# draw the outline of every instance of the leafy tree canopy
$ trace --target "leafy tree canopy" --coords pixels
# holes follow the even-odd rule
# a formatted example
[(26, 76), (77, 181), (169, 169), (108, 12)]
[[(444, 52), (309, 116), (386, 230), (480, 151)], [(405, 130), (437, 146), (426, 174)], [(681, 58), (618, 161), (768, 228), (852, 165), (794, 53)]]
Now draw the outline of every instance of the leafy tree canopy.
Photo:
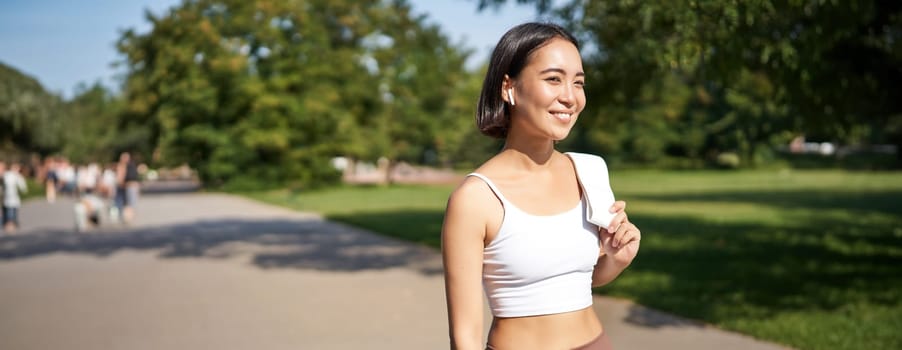
[[(751, 158), (756, 144), (785, 141), (785, 133), (807, 133), (820, 138), (854, 143), (891, 141), (901, 145), (902, 101), (902, 19), (902, 2), (886, 0), (733, 1), (729, 0), (698, 1), (692, 0), (657, 2), (627, 0), (577, 1), (517, 0), (532, 5), (569, 28), (586, 43), (586, 61), (590, 75), (589, 88), (594, 100), (587, 114), (591, 120), (588, 124), (607, 130), (590, 132), (581, 142), (638, 154), (636, 140), (621, 126), (631, 124), (627, 129), (639, 131), (641, 125), (655, 125), (665, 140), (650, 140), (655, 150), (684, 156), (727, 149), (746, 150)], [(664, 129), (681, 130), (686, 142), (674, 142)], [(479, 0), (479, 8), (496, 6), (505, 0)]]
[(34, 151), (46, 154), (57, 148), (60, 144), (58, 123), (56, 122), (60, 116), (61, 108), (61, 102), (60, 98), (46, 91), (38, 81), (0, 62), (0, 151), (7, 154), (26, 154)]
[(344, 155), (367, 160), (383, 156), (393, 159), (420, 159), (427, 150), (437, 148), (440, 121), (450, 118), (452, 112), (445, 108), (462, 74), (467, 52), (454, 48), (436, 27), (426, 24), (423, 17), (413, 16), (406, 1), (357, 1), (301, 0), (279, 1), (198, 0), (186, 1), (163, 16), (146, 15), (154, 28), (146, 35), (127, 30), (118, 45), (128, 71), (125, 87), (125, 124), (147, 125), (157, 159), (169, 164), (188, 163), (197, 166), (202, 178), (210, 184), (285, 183), (307, 186), (334, 181), (337, 175), (328, 164), (330, 157)]

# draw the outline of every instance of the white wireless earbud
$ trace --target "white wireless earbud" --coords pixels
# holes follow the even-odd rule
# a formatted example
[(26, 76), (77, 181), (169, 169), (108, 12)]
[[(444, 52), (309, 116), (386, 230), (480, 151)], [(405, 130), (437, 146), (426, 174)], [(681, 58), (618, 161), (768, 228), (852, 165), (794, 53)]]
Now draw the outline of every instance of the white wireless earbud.
[(512, 91), (514, 89), (510, 88), (508, 91), (508, 95), (509, 101), (512, 107), (513, 106), (515, 105), (515, 102)]

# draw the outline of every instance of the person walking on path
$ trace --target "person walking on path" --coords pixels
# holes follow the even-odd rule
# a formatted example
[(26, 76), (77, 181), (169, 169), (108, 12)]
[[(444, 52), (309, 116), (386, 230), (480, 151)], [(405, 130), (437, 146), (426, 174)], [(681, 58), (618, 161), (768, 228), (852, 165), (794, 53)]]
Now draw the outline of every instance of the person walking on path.
[(56, 177), (59, 184), (57, 188), (56, 194), (63, 195), (75, 196), (77, 191), (77, 176), (75, 166), (65, 157), (59, 157), (56, 164), (57, 164), (55, 172)]
[(45, 197), (48, 203), (54, 203), (56, 199), (57, 188), (59, 187), (58, 166), (56, 159), (52, 156), (48, 156), (44, 161), (44, 170), (43, 181), (45, 188)]
[(117, 175), (116, 173), (117, 163), (111, 162), (102, 170), (98, 184), (98, 194), (103, 200), (109, 211), (108, 218), (115, 224), (119, 219), (119, 208), (115, 205), (117, 194)]
[(116, 206), (122, 222), (127, 224), (131, 222), (135, 216), (134, 207), (137, 202), (140, 190), (139, 177), (136, 164), (128, 152), (122, 152), (120, 156), (116, 169), (117, 182), (116, 197)]
[(3, 194), (3, 222), (4, 232), (10, 234), (15, 232), (19, 226), (18, 216), (21, 205), (21, 200), (20, 193), (27, 193), (27, 185), (20, 172), (21, 168), (20, 164), (16, 163), (12, 163), (8, 169), (2, 172)]
[[(614, 215), (606, 230), (586, 221), (587, 198), (570, 157), (555, 150), (555, 143), (568, 135), (585, 105), (585, 78), (577, 40), (564, 29), (554, 24), (527, 23), (514, 27), (501, 37), (492, 54), (477, 108), (477, 125), (483, 134), (506, 140), (503, 149), (468, 176), (450, 195), (442, 230), (442, 246), (451, 349), (611, 349), (610, 342), (592, 305), (591, 287), (610, 283), (632, 262), (639, 249), (640, 231), (628, 218), (622, 200), (603, 208)], [(493, 315), (486, 346), (482, 345), (483, 315), (483, 288)]]
[(0, 223), (5, 223), (6, 213), (6, 207), (2, 200), (5, 198), (5, 179), (4, 175), (6, 171), (6, 163), (0, 159)]

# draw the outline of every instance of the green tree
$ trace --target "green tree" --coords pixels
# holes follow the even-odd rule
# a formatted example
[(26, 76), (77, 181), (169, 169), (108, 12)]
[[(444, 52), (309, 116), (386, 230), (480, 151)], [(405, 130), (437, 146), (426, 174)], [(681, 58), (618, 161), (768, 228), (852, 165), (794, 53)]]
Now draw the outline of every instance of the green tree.
[(438, 128), (436, 145), (439, 156), (439, 163), (444, 166), (466, 169), (473, 169), (488, 159), (500, 150), (503, 141), (483, 135), (476, 126), (476, 108), (487, 66), (484, 65), (475, 72), (470, 72), (457, 82), (445, 108), (446, 119)]
[(146, 14), (154, 28), (146, 35), (127, 30), (118, 43), (128, 71), (125, 87), (127, 124), (148, 125), (148, 135), (160, 160), (170, 164), (189, 163), (197, 167), (203, 180), (211, 185), (268, 183), (274, 185), (292, 183), (297, 186), (309, 186), (337, 181), (337, 173), (328, 165), (329, 158), (341, 155), (370, 160), (383, 155), (392, 159), (416, 159), (435, 145), (435, 123), (441, 122), (444, 100), (458, 75), (465, 53), (456, 51), (436, 28), (425, 25), (422, 18), (414, 18), (406, 1), (356, 1), (294, 0), (276, 1), (200, 0), (185, 2), (161, 17)]
[(368, 53), (373, 59), (373, 70), (377, 83), (381, 108), (373, 115), (375, 127), (370, 130), (370, 135), (377, 156), (386, 157), (389, 161), (389, 176), (393, 165), (399, 161), (436, 164), (440, 161), (439, 152), (450, 134), (442, 131), (458, 122), (463, 115), (473, 115), (469, 109), (454, 101), (459, 90), (468, 88), (463, 84), (469, 76), (463, 65), (470, 52), (460, 50), (453, 46), (436, 25), (426, 24), (423, 16), (415, 17), (410, 14), (411, 8), (404, 2), (398, 1), (393, 4), (396, 8), (383, 18), (384, 24), (378, 31), (377, 43), (369, 48)]
[(57, 96), (47, 92), (38, 81), (5, 64), (0, 63), (0, 151), (9, 155), (17, 155), (21, 157), (35, 152), (42, 155), (46, 155), (59, 149), (61, 142), (60, 138), (61, 132), (59, 121), (63, 113), (62, 100)]
[[(591, 117), (616, 117), (620, 123), (641, 117), (634, 114), (643, 102), (644, 94), (674, 77), (697, 93), (688, 95), (691, 103), (677, 103), (692, 107), (690, 114), (706, 115), (705, 153), (729, 146), (738, 147), (750, 161), (758, 144), (783, 131), (814, 134), (822, 138), (853, 142), (858, 137), (849, 130), (860, 130), (859, 126), (898, 125), (902, 109), (902, 84), (902, 6), (900, 2), (873, 0), (832, 1), (819, 0), (803, 1), (695, 1), (647, 2), (628, 0), (551, 2), (546, 0), (518, 0), (519, 3), (530, 3), (570, 28), (587, 44), (586, 61), (591, 77), (589, 90), (598, 101), (589, 107)], [(899, 131), (870, 128), (876, 134), (868, 139), (900, 144)], [(483, 8), (500, 4), (504, 0), (480, 0), (479, 6)], [(768, 105), (754, 111), (750, 109), (756, 102)], [(730, 138), (720, 132), (729, 129)], [(749, 90), (762, 87), (766, 92)], [(683, 119), (689, 121), (695, 118), (687, 115)]]
[(121, 98), (96, 81), (93, 85), (79, 85), (73, 98), (65, 103), (65, 117), (60, 119), (64, 131), (62, 138), (60, 152), (76, 163), (95, 162), (108, 162), (113, 161), (119, 152), (132, 149), (134, 145), (129, 138), (122, 138), (123, 130), (119, 129), (122, 107), (122, 102)]

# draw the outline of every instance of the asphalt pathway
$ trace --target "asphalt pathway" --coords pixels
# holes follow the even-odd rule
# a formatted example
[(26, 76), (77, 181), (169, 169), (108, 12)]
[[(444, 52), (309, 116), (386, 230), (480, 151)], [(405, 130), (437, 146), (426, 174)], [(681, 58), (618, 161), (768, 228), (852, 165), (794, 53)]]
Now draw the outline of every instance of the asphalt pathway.
[[(170, 192), (144, 195), (139, 202), (137, 219), (129, 227), (108, 222), (87, 233), (73, 233), (72, 199), (62, 198), (51, 204), (39, 199), (26, 202), (20, 215), (23, 227), (16, 235), (0, 237), (0, 349), (325, 349), (448, 349), (447, 330), (440, 256), (435, 250), (394, 240), (341, 224), (326, 221), (314, 214), (301, 213), (225, 194), (185, 193)], [(785, 348), (668, 315), (621, 300), (597, 297), (594, 304), (616, 349), (732, 349), (767, 350)]]

